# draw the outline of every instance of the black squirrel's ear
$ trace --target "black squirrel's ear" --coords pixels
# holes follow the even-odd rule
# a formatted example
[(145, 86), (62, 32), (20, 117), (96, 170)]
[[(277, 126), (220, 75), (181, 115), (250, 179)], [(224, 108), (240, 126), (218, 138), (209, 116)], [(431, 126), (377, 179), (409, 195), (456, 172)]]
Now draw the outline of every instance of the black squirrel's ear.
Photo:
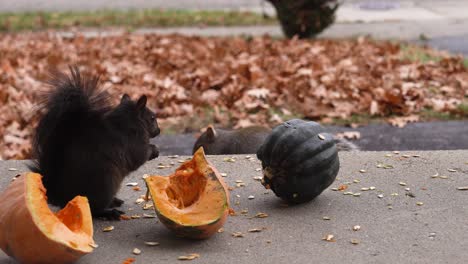
[(121, 103), (127, 102), (131, 100), (130, 96), (128, 94), (124, 94), (121, 99)]
[(217, 137), (217, 133), (215, 129), (212, 125), (209, 125), (206, 129), (206, 133), (208, 140), (212, 141), (213, 140)]
[(146, 95), (142, 95), (138, 100), (136, 104), (138, 110), (139, 108), (140, 110), (145, 108), (146, 107), (147, 99)]

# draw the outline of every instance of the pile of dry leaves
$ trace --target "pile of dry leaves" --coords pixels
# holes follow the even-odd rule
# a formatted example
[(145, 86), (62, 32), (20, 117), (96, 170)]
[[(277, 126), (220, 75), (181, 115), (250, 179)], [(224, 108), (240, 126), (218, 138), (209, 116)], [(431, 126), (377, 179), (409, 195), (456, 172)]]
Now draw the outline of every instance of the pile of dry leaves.
[(65, 70), (69, 64), (79, 64), (83, 70), (100, 74), (103, 86), (109, 89), (117, 102), (120, 94), (126, 92), (135, 97), (146, 93), (150, 98), (150, 106), (157, 110), (162, 129), (173, 126), (196, 128), (210, 122), (225, 126), (243, 127), (253, 124), (273, 125), (292, 115), (296, 114), (312, 119), (325, 121), (334, 118), (346, 118), (353, 114), (368, 114), (386, 117), (392, 115), (406, 117), (392, 121), (398, 124), (417, 119), (418, 112), (426, 106), (437, 111), (457, 111), (457, 107), (468, 94), (468, 73), (460, 58), (445, 56), (440, 61), (421, 64), (402, 59), (400, 47), (397, 43), (377, 42), (363, 38), (355, 40), (277, 40), (267, 37), (249, 38), (214, 38), (150, 35), (126, 35), (98, 38), (87, 38), (80, 36), (69, 38), (61, 37), (54, 33), (30, 33), (17, 35), (0, 35), (0, 157), (5, 159), (29, 157), (32, 129), (37, 121), (35, 105), (40, 91), (48, 87), (40, 81), (46, 80), (50, 69), (54, 67)]

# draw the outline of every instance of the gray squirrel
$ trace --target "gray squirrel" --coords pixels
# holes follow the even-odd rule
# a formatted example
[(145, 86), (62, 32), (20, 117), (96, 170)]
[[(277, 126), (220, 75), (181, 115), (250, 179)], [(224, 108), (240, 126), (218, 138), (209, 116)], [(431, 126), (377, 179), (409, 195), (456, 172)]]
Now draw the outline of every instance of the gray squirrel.
[[(210, 125), (206, 129), (200, 136), (195, 143), (193, 149), (193, 154), (199, 147), (203, 146), (205, 153), (209, 155), (243, 154), (251, 154), (256, 153), (258, 149), (266, 138), (270, 133), (271, 129), (259, 126), (254, 126), (233, 130), (228, 130), (216, 128)], [(359, 150), (359, 147), (345, 139), (335, 137), (335, 142), (339, 151), (352, 151)]]
[(32, 171), (40, 173), (43, 177), (43, 183), (47, 191), (47, 195), (51, 204), (63, 207), (76, 195), (87, 196), (93, 216), (118, 220), (123, 212), (113, 208), (119, 206), (124, 202), (115, 197), (124, 178), (131, 172), (137, 169), (148, 160), (158, 157), (159, 151), (155, 145), (149, 144), (149, 139), (156, 136), (160, 133), (155, 113), (146, 107), (147, 97), (142, 95), (137, 101), (131, 100), (127, 93), (123, 95), (119, 104), (115, 107), (111, 106), (109, 94), (98, 88), (99, 77), (81, 75), (77, 67), (70, 67), (70, 76), (58, 72), (50, 82), (53, 89), (44, 96), (42, 106), (45, 113), (38, 123), (33, 140), (33, 155), (37, 162), (29, 166)]

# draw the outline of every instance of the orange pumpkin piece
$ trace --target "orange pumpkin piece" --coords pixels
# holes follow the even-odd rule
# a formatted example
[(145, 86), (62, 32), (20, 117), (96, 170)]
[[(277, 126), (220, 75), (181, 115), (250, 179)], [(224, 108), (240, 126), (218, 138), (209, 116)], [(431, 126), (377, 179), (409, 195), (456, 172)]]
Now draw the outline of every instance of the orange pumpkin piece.
[(145, 178), (146, 184), (153, 200), (155, 210), (158, 217), (162, 223), (177, 234), (178, 236), (196, 239), (204, 239), (213, 235), (220, 228), (224, 225), (230, 210), (229, 201), (229, 194), (226, 185), (215, 167), (209, 163), (204, 154), (203, 147), (196, 151), (196, 152), (191, 160), (185, 162), (176, 170), (174, 174), (167, 176), (149, 176)]
[(7, 254), (21, 263), (52, 263), (57, 264), (73, 262), (82, 256), (93, 251), (94, 244), (92, 219), (87, 197), (78, 196), (68, 203), (66, 207), (55, 214), (51, 211), (47, 203), (46, 191), (42, 183), (42, 175), (35, 173), (25, 173), (16, 179), (0, 196), (0, 248)]

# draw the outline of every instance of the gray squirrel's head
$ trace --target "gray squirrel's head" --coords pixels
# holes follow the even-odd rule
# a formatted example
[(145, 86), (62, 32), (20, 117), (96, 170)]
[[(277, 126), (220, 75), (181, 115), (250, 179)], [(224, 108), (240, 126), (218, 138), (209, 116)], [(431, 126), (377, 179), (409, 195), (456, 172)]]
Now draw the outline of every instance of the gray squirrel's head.
[(200, 136), (195, 143), (193, 149), (192, 153), (194, 153), (201, 147), (203, 147), (206, 154), (210, 154), (215, 146), (216, 140), (218, 136), (219, 132), (211, 125), (209, 125), (206, 129)]

